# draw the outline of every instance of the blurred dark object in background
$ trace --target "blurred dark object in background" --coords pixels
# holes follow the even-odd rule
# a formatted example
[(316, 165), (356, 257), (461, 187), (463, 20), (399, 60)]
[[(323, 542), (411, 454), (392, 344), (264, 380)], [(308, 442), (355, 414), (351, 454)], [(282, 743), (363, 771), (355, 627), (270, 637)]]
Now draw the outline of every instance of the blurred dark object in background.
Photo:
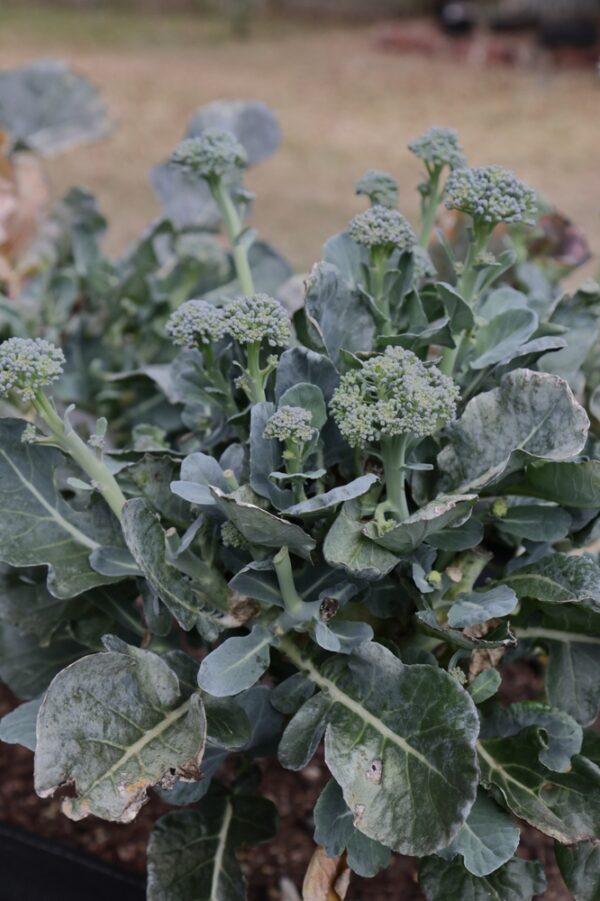
[(568, 18), (562, 20), (542, 22), (539, 32), (539, 41), (542, 46), (551, 49), (558, 49), (564, 47), (570, 47), (583, 50), (596, 49), (598, 42), (598, 17)]
[(437, 0), (435, 12), (437, 17), (443, 30), (448, 34), (454, 36), (465, 36), (471, 34), (478, 22), (477, 10), (475, 4), (471, 2), (444, 2), (444, 0)]

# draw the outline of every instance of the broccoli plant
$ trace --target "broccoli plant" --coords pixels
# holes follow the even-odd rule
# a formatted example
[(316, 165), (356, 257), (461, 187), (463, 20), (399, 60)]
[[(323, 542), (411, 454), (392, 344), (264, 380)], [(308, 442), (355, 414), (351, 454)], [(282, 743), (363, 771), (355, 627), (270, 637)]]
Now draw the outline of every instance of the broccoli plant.
[[(275, 257), (244, 223), (250, 197), (243, 185), (244, 166), (261, 154), (235, 107), (205, 114), (153, 178), (172, 219), (151, 246), (184, 244), (190, 257), (224, 259), (232, 272), (217, 286), (211, 277), (170, 282), (138, 247), (108, 280), (128, 287), (131, 316), (113, 344), (103, 389), (74, 411), (73, 380), (85, 365), (68, 349), (80, 322), (72, 307), (60, 325), (31, 336), (21, 319), (0, 348), (0, 392), (6, 418), (0, 419), (0, 677), (24, 702), (0, 722), (0, 738), (35, 749), (35, 789), (44, 798), (69, 785), (61, 809), (75, 820), (91, 815), (122, 824), (133, 820), (152, 790), (173, 808), (155, 824), (148, 847), (148, 898), (154, 901), (242, 898), (246, 889), (236, 851), (274, 837), (278, 811), (259, 791), (266, 765), (301, 771), (322, 747), (328, 776), (314, 810), (315, 857), (307, 869), (305, 897), (317, 897), (314, 872), (345, 880), (349, 871), (372, 878), (397, 854), (417, 858), (420, 887), (427, 901), (493, 897), (528, 901), (546, 890), (544, 866), (517, 853), (524, 824), (555, 840), (557, 866), (574, 897), (594, 897), (599, 883), (600, 748), (594, 726), (600, 707), (600, 424), (598, 416), (600, 287), (590, 282), (566, 296), (539, 255), (530, 259), (522, 233), (538, 231), (535, 193), (499, 166), (470, 169), (453, 130), (433, 128), (409, 145), (426, 166), (421, 223), (410, 224), (396, 207), (400, 196), (392, 175), (371, 169), (357, 182), (360, 209), (346, 230), (330, 238), (306, 282), (303, 306), (290, 314), (268, 282)], [(142, 367), (152, 387), (133, 420), (127, 407), (135, 396), (110, 387), (139, 377)], [(454, 211), (462, 239), (434, 227), (440, 205)], [(514, 669), (533, 675), (525, 700), (510, 693)], [(227, 251), (206, 231), (220, 221), (230, 245)], [(161, 352), (140, 366), (151, 345)]]

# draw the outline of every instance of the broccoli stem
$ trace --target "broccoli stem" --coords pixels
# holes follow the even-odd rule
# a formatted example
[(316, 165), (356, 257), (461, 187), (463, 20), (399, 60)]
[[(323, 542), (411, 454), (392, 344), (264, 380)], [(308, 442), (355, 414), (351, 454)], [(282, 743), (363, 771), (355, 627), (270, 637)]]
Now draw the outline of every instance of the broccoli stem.
[(372, 287), (373, 299), (381, 317), (381, 333), (386, 335), (392, 333), (392, 327), (389, 303), (389, 298), (385, 289), (385, 278), (387, 271), (389, 256), (389, 252), (384, 248), (374, 248), (371, 253), (372, 275), (373, 280)]
[(410, 515), (407, 503), (405, 489), (405, 461), (408, 439), (408, 435), (397, 435), (397, 436), (381, 438), (381, 452), (384, 469), (387, 497), (386, 506), (400, 522)]
[(36, 394), (33, 404), (37, 412), (50, 429), (52, 437), (56, 442), (81, 468), (98, 488), (116, 516), (120, 519), (125, 502), (125, 498), (116, 480), (96, 454), (78, 435), (73, 429), (67, 430), (64, 423), (46, 396), (40, 389)]
[(423, 211), (421, 232), (419, 239), (420, 247), (427, 248), (429, 244), (437, 210), (441, 199), (441, 192), (439, 188), (439, 183), (442, 167), (438, 166), (432, 169), (428, 166), (427, 168), (429, 176), (429, 192), (426, 198), (423, 199)]
[(266, 401), (266, 397), (264, 385), (264, 374), (260, 366), (260, 342), (254, 342), (247, 345), (247, 372), (249, 380), (250, 390), (250, 399), (253, 404), (264, 402)]
[(304, 601), (296, 590), (292, 568), (289, 553), (287, 546), (283, 546), (277, 553), (273, 559), (273, 562), (286, 612), (293, 616), (297, 616), (304, 605)]
[[(491, 236), (491, 230), (488, 226), (479, 228), (475, 225), (473, 231), (473, 235), (469, 243), (468, 251), (462, 267), (462, 272), (457, 284), (458, 293), (471, 305), (474, 301), (479, 273), (475, 267), (478, 259), (484, 251)], [(444, 348), (439, 368), (446, 375), (453, 375), (459, 357), (469, 336), (468, 332), (464, 331), (456, 339), (454, 348)]]
[(209, 181), (213, 196), (220, 210), (224, 224), (232, 249), (236, 271), (242, 293), (246, 295), (251, 295), (255, 293), (253, 279), (249, 263), (246, 245), (239, 240), (243, 230), (239, 215), (228, 189), (222, 178)]

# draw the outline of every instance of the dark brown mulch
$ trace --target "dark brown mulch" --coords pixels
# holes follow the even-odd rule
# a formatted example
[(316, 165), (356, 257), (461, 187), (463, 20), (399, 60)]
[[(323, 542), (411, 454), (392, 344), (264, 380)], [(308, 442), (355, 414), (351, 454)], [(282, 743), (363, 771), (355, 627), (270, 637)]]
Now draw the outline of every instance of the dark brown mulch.
[[(135, 821), (127, 825), (108, 824), (94, 817), (75, 823), (61, 815), (59, 799), (40, 799), (34, 794), (32, 774), (32, 753), (20, 747), (1, 744), (0, 749), (0, 819), (46, 837), (78, 848), (107, 862), (138, 871), (144, 871), (146, 859), (146, 842), (155, 820), (170, 808), (154, 795)], [(312, 838), (312, 810), (317, 797), (328, 778), (321, 758), (315, 758), (314, 762), (299, 775), (285, 771), (275, 762), (264, 763), (261, 791), (275, 802), (280, 812), (281, 826), (277, 837), (270, 843), (243, 853), (242, 864), (249, 881), (249, 901), (282, 901), (281, 880), (287, 878), (300, 889), (306, 866), (314, 849)], [(353, 877), (347, 901), (424, 901), (416, 881), (416, 861), (395, 856), (389, 869), (372, 880)], [(569, 901), (571, 896), (562, 882), (554, 861), (552, 841), (531, 828), (525, 827), (519, 853), (525, 858), (542, 860), (547, 870), (550, 884), (543, 901)], [(538, 676), (525, 664), (514, 664), (506, 667), (503, 689), (507, 701), (539, 696)], [(0, 717), (17, 704), (5, 687), (0, 686)]]

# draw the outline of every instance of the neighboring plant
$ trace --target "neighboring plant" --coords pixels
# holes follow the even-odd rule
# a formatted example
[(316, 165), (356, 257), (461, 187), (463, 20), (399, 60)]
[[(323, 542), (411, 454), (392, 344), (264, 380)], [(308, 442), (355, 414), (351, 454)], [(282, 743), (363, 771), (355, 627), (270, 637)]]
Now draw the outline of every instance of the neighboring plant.
[[(115, 424), (90, 394), (88, 412), (101, 415), (86, 433), (59, 401), (70, 393), (61, 350), (43, 337), (14, 336), (0, 347), (0, 393), (25, 417), (0, 419), (0, 561), (0, 676), (25, 703), (1, 722), (0, 737), (35, 748), (35, 788), (43, 798), (70, 785), (62, 810), (75, 820), (92, 814), (119, 823), (133, 820), (151, 789), (177, 808), (159, 820), (149, 842), (148, 898), (152, 901), (241, 898), (245, 889), (235, 850), (270, 839), (276, 831), (276, 809), (259, 792), (258, 759), (276, 754), (282, 766), (297, 772), (308, 765), (322, 744), (330, 777), (314, 809), (316, 857), (307, 874), (306, 897), (313, 897), (332, 857), (331, 884), (342, 885), (345, 866), (368, 878), (389, 864), (391, 852), (418, 857), (420, 884), (428, 901), (495, 897), (525, 901), (545, 891), (543, 864), (515, 856), (524, 822), (556, 840), (558, 866), (571, 890), (580, 897), (598, 876), (600, 742), (591, 727), (600, 708), (600, 460), (585, 406), (598, 383), (599, 288), (590, 282), (572, 297), (563, 296), (542, 264), (523, 257), (522, 229), (535, 229), (535, 196), (500, 167), (469, 170), (453, 133), (435, 128), (410, 146), (426, 163), (422, 240), (395, 207), (397, 187), (386, 173), (370, 172), (358, 183), (358, 193), (377, 201), (330, 241), (307, 281), (304, 305), (291, 319), (251, 266), (257, 238), (241, 222), (248, 199), (241, 177), (250, 153), (235, 129), (213, 123), (178, 146), (157, 181), (177, 193), (185, 178), (225, 227), (236, 275), (234, 287), (177, 297), (167, 318), (141, 306), (132, 340), (140, 355), (161, 329), (177, 357), (160, 370), (162, 410), (127, 432), (127, 411), (114, 402), (120, 451), (112, 450)], [(440, 201), (468, 218), (464, 253), (438, 232), (451, 282), (437, 278), (425, 245)], [(537, 673), (538, 698), (509, 703), (502, 681), (524, 662)], [(130, 257), (130, 283), (148, 272), (142, 259)], [(203, 246), (204, 232), (190, 231), (185, 240)], [(108, 368), (118, 371), (116, 341)], [(69, 377), (83, 374), (74, 358)]]

